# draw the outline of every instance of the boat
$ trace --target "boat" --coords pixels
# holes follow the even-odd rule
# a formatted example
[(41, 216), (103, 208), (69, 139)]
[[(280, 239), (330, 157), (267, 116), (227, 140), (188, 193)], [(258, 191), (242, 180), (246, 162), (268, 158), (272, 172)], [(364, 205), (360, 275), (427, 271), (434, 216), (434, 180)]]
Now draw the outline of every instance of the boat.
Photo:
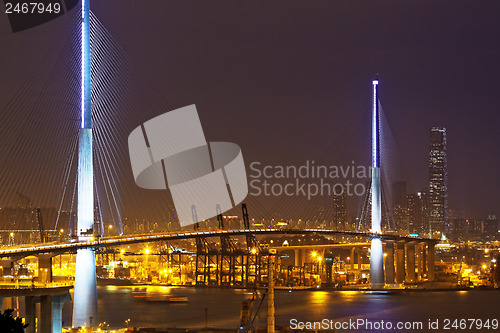
[(104, 285), (123, 286), (129, 286), (133, 285), (133, 281), (131, 279), (125, 278), (110, 278), (98, 276), (96, 277), (97, 285)]
[(188, 297), (184, 296), (180, 296), (176, 297), (169, 297), (168, 301), (171, 303), (183, 303), (188, 302)]
[(148, 296), (144, 296), (141, 298), (145, 301), (152, 302), (159, 302), (178, 303), (187, 303), (188, 301), (188, 297), (184, 296), (169, 297), (165, 295), (146, 295)]

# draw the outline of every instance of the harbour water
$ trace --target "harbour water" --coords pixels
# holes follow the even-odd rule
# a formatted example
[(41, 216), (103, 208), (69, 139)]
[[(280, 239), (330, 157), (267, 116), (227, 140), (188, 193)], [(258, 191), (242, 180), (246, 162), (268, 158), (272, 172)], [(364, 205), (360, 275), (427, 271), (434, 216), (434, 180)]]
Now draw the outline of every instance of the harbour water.
[[(418, 328), (418, 324), (411, 329), (403, 330), (409, 332), (444, 332), (447, 321), (451, 331), (472, 332), (500, 332), (500, 328), (495, 329), (491, 326), (493, 319), (500, 320), (498, 308), (500, 294), (499, 290), (486, 290), (384, 293), (349, 291), (297, 291), (277, 290), (275, 294), (276, 314), (276, 326), (290, 326), (290, 321), (311, 322), (327, 319), (336, 322), (351, 322), (360, 319), (380, 324), (380, 320), (395, 326), (398, 322), (407, 323), (422, 323), (422, 328)], [(132, 327), (152, 327), (203, 328), (207, 325), (216, 328), (238, 328), (241, 305), (242, 300), (252, 299), (253, 290), (241, 290), (216, 288), (173, 287), (151, 286), (100, 286), (98, 289), (100, 322), (106, 322), (110, 329), (125, 326), (128, 318)], [(467, 321), (467, 324), (475, 327), (467, 330), (452, 328), (455, 319), (459, 325), (462, 319), (481, 319), (481, 327), (489, 318), (490, 327), (479, 328), (478, 322)], [(255, 320), (254, 326), (266, 326), (267, 299), (265, 299)], [(71, 302), (67, 302), (63, 310), (64, 327), (71, 324)], [(350, 329), (340, 329), (339, 332), (373, 332), (381, 330), (366, 328), (353, 330), (351, 325)], [(189, 302), (168, 302), (169, 297), (187, 296)], [(438, 321), (438, 329), (429, 329), (429, 321), (434, 322)], [(394, 332), (403, 331), (394, 328), (386, 331)], [(259, 302), (254, 302), (254, 308), (258, 307)]]

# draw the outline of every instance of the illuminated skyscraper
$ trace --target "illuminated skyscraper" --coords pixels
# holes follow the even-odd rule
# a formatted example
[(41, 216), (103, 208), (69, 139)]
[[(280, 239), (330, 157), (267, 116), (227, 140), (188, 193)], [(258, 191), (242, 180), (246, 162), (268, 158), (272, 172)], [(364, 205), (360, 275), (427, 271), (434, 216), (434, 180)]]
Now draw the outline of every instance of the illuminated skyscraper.
[(432, 127), (430, 133), (429, 173), (429, 224), (431, 237), (439, 237), (446, 234), (448, 230), (448, 201), (447, 178), (447, 151), (446, 128)]

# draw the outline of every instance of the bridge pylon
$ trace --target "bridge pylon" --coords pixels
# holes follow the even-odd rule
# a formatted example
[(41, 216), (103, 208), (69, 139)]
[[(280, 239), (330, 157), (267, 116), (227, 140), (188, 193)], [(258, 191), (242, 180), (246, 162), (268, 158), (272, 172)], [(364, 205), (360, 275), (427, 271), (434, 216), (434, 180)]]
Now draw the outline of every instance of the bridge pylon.
[[(94, 186), (92, 142), (92, 118), (91, 95), (91, 69), (90, 26), (90, 0), (82, 0), (81, 21), (81, 73), (82, 77), (81, 106), (81, 126), (79, 136), (78, 159), (78, 176), (77, 233), (79, 240), (88, 240), (93, 237), (94, 215)], [(96, 270), (94, 248), (77, 249), (72, 326), (77, 327), (91, 327), (98, 325)]]
[[(381, 202), (381, 195), (380, 140), (380, 119), (378, 93), (378, 76), (373, 82), (373, 100), (372, 123), (372, 167), (371, 190), (371, 230), (373, 234), (381, 234), (381, 221), (382, 217)], [(371, 241), (370, 270), (370, 279), (371, 287), (375, 289), (383, 288), (385, 286), (383, 260), (383, 250), (382, 239), (379, 237), (374, 237)]]

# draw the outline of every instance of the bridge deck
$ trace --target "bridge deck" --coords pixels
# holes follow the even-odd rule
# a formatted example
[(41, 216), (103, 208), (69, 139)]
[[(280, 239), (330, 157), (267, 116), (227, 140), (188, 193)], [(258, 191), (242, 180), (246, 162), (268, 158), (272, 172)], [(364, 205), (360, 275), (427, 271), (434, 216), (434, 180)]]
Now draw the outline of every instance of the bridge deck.
[(31, 245), (16, 247), (9, 247), (0, 249), (0, 257), (21, 256), (52, 252), (67, 252), (85, 248), (98, 248), (157, 241), (185, 239), (204, 237), (220, 237), (221, 235), (238, 236), (243, 236), (249, 234), (261, 235), (284, 234), (292, 234), (296, 235), (311, 234), (319, 234), (327, 236), (342, 235), (354, 237), (370, 238), (378, 238), (387, 241), (426, 242), (436, 243), (438, 240), (423, 238), (410, 237), (387, 234), (382, 234), (368, 233), (349, 231), (343, 231), (319, 229), (238, 229), (234, 230), (187, 231), (166, 233), (111, 237), (85, 241)]

